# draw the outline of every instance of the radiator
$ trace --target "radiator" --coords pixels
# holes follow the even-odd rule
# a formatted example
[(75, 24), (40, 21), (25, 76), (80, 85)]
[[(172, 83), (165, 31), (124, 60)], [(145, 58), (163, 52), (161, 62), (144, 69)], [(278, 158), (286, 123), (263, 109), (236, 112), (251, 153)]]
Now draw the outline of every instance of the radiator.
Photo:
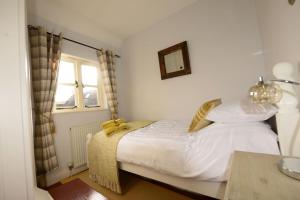
[(98, 132), (100, 131), (100, 122), (98, 121), (99, 122), (95, 122), (78, 126), (71, 127), (70, 129), (71, 147), (73, 164), (74, 168), (77, 168), (83, 166), (87, 164), (86, 149), (86, 138), (87, 134), (92, 133), (93, 135)]

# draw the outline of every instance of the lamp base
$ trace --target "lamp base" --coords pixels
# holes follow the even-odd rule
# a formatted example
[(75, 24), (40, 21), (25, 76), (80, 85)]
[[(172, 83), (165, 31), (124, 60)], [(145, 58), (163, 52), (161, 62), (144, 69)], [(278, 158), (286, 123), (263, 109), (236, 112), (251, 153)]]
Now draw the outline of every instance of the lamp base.
[(300, 158), (283, 158), (279, 161), (278, 166), (279, 170), (284, 174), (288, 176), (298, 180), (300, 181)]

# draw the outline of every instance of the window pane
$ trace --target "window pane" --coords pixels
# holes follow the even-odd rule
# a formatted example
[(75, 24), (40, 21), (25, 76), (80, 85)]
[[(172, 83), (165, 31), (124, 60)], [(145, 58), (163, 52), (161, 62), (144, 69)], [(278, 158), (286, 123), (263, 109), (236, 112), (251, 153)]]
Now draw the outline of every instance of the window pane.
[(55, 99), (56, 105), (57, 108), (64, 107), (74, 107), (75, 105), (75, 91), (73, 86), (58, 85), (57, 87)]
[(86, 65), (82, 65), (81, 67), (82, 77), (82, 83), (85, 85), (96, 85), (94, 86), (98, 85), (98, 76), (97, 67), (95, 66)]
[(98, 102), (98, 92), (97, 88), (93, 87), (84, 87), (83, 90), (84, 105), (87, 106), (95, 106), (99, 105)]
[(59, 71), (58, 79), (58, 83), (74, 83), (75, 81), (75, 67), (74, 63), (69, 62), (61, 60), (60, 62)]

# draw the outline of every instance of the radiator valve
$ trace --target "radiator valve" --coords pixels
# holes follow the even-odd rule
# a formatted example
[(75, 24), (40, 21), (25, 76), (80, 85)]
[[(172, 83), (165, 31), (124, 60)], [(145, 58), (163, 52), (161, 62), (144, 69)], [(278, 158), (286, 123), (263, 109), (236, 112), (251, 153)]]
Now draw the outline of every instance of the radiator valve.
[(71, 162), (69, 162), (68, 165), (69, 170), (71, 171), (74, 167), (73, 163)]

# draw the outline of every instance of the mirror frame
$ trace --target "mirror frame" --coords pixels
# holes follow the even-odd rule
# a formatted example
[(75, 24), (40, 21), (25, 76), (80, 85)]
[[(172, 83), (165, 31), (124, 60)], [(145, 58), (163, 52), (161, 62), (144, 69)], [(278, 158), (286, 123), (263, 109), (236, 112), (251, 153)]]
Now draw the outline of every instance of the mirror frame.
[[(191, 71), (189, 57), (187, 43), (187, 41), (183, 41), (185, 42), (182, 42), (167, 48), (160, 51), (158, 53), (160, 67), (161, 79), (162, 80), (175, 77), (184, 75), (191, 74)], [(165, 55), (167, 55), (176, 51), (181, 50), (182, 52), (182, 56), (184, 65), (183, 68), (185, 69), (177, 71), (168, 73), (166, 72), (165, 59), (164, 60)]]

